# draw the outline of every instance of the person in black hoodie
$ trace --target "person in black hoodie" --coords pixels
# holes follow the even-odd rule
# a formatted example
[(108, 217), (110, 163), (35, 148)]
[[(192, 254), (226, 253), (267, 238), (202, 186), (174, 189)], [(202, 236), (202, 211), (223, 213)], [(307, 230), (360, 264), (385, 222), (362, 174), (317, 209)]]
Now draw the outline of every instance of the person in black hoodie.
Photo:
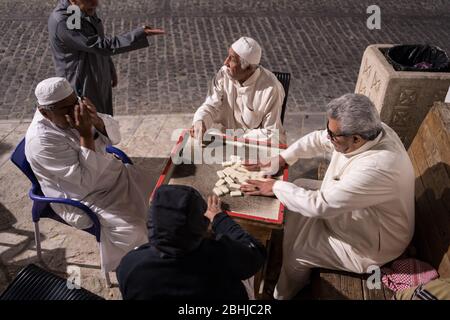
[[(251, 278), (262, 266), (266, 257), (266, 251), (263, 245), (245, 231), (225, 213), (221, 209), (220, 200), (215, 196), (209, 196), (207, 204), (197, 190), (188, 186), (176, 185), (164, 185), (156, 190), (150, 210), (150, 242), (128, 253), (122, 260), (116, 271), (120, 289), (123, 299), (154, 300), (247, 300), (249, 297), (242, 281)], [(207, 238), (207, 228), (211, 221), (214, 238)]]

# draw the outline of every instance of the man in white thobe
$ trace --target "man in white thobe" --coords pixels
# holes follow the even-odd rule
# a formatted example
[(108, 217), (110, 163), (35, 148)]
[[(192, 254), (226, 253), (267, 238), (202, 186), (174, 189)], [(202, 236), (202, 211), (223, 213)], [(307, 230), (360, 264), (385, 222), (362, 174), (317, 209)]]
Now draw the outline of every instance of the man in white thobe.
[[(106, 146), (119, 143), (121, 138), (118, 124), (111, 116), (98, 113), (88, 99), (78, 99), (67, 80), (58, 77), (47, 79), (38, 84), (35, 92), (39, 105), (26, 135), (25, 155), (39, 182), (45, 197), (68, 198), (80, 201), (86, 205), (98, 216), (101, 226), (101, 234), (100, 253), (103, 272), (113, 271), (125, 254), (134, 248), (147, 242), (146, 214), (148, 207), (150, 190), (145, 175), (132, 165), (126, 165), (105, 151)], [(86, 229), (92, 225), (90, 218), (81, 210), (68, 205), (51, 204), (52, 209), (69, 224), (80, 229)]]
[(283, 152), (279, 156), (259, 165), (249, 165), (249, 169), (263, 168), (270, 174), (281, 166), (294, 164), (298, 159), (320, 157), (327, 153), (332, 153), (331, 161), (323, 181), (317, 190), (311, 190), (311, 184), (307, 187), (300, 181), (293, 183), (278, 181), (271, 179), (264, 181), (250, 181), (241, 187), (246, 194), (270, 196), (274, 195), (291, 211), (287, 213), (283, 249), (283, 265), (274, 295), (278, 299), (290, 299), (308, 283), (311, 268), (320, 267), (366, 274), (370, 266), (380, 266), (400, 256), (411, 241), (414, 229), (414, 189), (415, 179), (412, 165), (404, 146), (395, 132), (381, 121), (373, 103), (364, 95), (348, 94), (329, 102), (327, 115), (328, 119), (327, 130), (313, 132), (300, 139)]
[[(282, 105), (285, 95), (284, 88), (273, 73), (259, 65), (261, 57), (261, 47), (254, 39), (247, 37), (242, 37), (231, 45), (228, 51), (228, 55), (223, 66), (211, 81), (208, 94), (206, 100), (195, 113), (191, 134), (201, 141), (205, 132), (214, 126), (212, 124), (219, 124), (224, 130), (229, 129), (235, 130), (232, 135), (257, 140), (271, 141), (276, 144), (286, 142), (285, 131), (281, 122)], [(224, 133), (231, 134), (229, 130)]]

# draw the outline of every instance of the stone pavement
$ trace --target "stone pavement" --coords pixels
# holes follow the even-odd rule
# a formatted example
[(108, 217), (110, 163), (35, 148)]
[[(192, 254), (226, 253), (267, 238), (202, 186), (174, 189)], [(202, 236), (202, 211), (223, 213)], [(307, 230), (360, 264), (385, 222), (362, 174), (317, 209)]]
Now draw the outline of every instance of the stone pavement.
[[(0, 293), (5, 289), (7, 285), (15, 276), (19, 270), (28, 264), (37, 262), (34, 241), (33, 225), (31, 219), (31, 200), (27, 197), (30, 184), (26, 177), (19, 171), (9, 159), (10, 155), (14, 148), (24, 136), (29, 125), (29, 121), (0, 121)], [(107, 288), (100, 274), (98, 250), (95, 238), (83, 232), (43, 218), (40, 223), (40, 230), (42, 238), (43, 255), (47, 268), (67, 278), (65, 273), (68, 266), (79, 266), (81, 271), (81, 285), (91, 291), (110, 299), (120, 299), (120, 294), (117, 287)], [(153, 178), (149, 183), (154, 186), (178, 136), (172, 135), (175, 130), (189, 127), (193, 114), (160, 114), (145, 116), (117, 116), (121, 126), (122, 141), (118, 147), (132, 157), (134, 163), (150, 173)], [(325, 116), (311, 116), (307, 119), (299, 118), (295, 121), (286, 122), (289, 143), (294, 142), (300, 136), (317, 129), (323, 129), (325, 125)], [(290, 178), (295, 180), (296, 176), (291, 174)], [(113, 284), (116, 279), (112, 276)]]
[[(120, 82), (118, 88), (114, 90), (115, 113), (122, 115), (137, 115), (193, 112), (203, 100), (207, 90), (207, 83), (222, 63), (228, 46), (241, 35), (248, 35), (257, 39), (264, 49), (262, 64), (272, 70), (291, 72), (293, 77), (288, 102), (288, 113), (313, 114), (322, 113), (326, 104), (331, 98), (353, 91), (363, 51), (371, 43), (428, 43), (437, 45), (450, 52), (450, 1), (446, 0), (379, 0), (375, 1), (337, 0), (223, 0), (146, 0), (102, 0), (103, 5), (100, 14), (104, 22), (107, 34), (120, 34), (145, 23), (166, 29), (168, 36), (152, 38), (148, 49), (117, 56), (113, 58), (117, 66)], [(55, 0), (0, 0), (0, 115), (0, 119), (26, 119), (31, 117), (34, 106), (34, 87), (40, 80), (53, 75), (53, 65), (49, 51), (46, 20), (55, 4)], [(375, 3), (381, 7), (381, 30), (369, 30), (366, 26), (366, 7)]]

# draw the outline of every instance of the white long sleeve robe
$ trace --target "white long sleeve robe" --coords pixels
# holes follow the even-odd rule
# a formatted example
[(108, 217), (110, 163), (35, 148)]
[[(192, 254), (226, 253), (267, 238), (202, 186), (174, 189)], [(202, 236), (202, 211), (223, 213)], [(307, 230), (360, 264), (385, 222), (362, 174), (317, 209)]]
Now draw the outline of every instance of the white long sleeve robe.
[(301, 158), (311, 158), (323, 155), (328, 152), (332, 152), (331, 162), (319, 190), (307, 190), (288, 182), (276, 182), (273, 189), (276, 196), (290, 210), (302, 215), (296, 225), (288, 225), (290, 237), (287, 241), (290, 245), (288, 256), (306, 266), (315, 266), (364, 273), (370, 265), (382, 265), (400, 256), (412, 239), (414, 228), (414, 187), (415, 179), (412, 165), (404, 147), (396, 133), (383, 123), (383, 131), (374, 141), (370, 141), (354, 152), (347, 154), (337, 152), (327, 137), (327, 131), (316, 131), (300, 139), (280, 154), (291, 165)]
[[(106, 153), (105, 149), (107, 145), (119, 143), (121, 138), (118, 124), (111, 116), (99, 114), (104, 121), (108, 138), (100, 133), (95, 142), (95, 152), (91, 150), (80, 146), (79, 133), (73, 129), (61, 129), (45, 118), (37, 111), (27, 132), (25, 152), (28, 161), (41, 186), (42, 191), (47, 197), (68, 198), (80, 201), (86, 205), (98, 216), (101, 226), (101, 236), (100, 251), (102, 268), (106, 271), (114, 270), (124, 255), (135, 247), (148, 242), (146, 223), (146, 215), (148, 207), (150, 191), (145, 175), (132, 165), (125, 165), (111, 154)], [(89, 227), (90, 219), (79, 209), (71, 206), (59, 204), (51, 204), (54, 211), (70, 224), (79, 228)]]
[(212, 80), (206, 100), (195, 113), (193, 123), (200, 120), (205, 124), (206, 129), (210, 129), (214, 123), (220, 124), (226, 129), (242, 129), (244, 138), (262, 140), (277, 139), (281, 143), (286, 143), (286, 134), (281, 122), (281, 117), (282, 105), (285, 95), (283, 87), (274, 74), (261, 66), (258, 67), (251, 77), (241, 85), (238, 81), (234, 80), (228, 75), (226, 66), (223, 66)]

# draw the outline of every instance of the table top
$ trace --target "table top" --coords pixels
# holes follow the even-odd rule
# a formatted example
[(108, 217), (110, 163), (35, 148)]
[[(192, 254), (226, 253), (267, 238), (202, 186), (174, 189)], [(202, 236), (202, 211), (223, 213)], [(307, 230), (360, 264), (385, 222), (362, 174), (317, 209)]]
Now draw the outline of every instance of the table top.
[[(205, 147), (201, 148), (197, 145), (193, 144), (189, 136), (183, 133), (161, 177), (157, 187), (162, 184), (187, 185), (196, 188), (205, 198), (213, 193), (212, 191), (218, 179), (217, 171), (224, 169), (221, 162), (229, 159), (230, 154), (238, 155), (243, 159), (252, 159), (260, 156), (265, 157), (278, 153), (281, 149), (277, 147), (254, 145), (251, 143), (243, 143), (224, 137), (221, 141), (217, 140)], [(265, 224), (269, 224), (280, 227), (283, 223), (284, 217), (284, 207), (276, 197), (250, 196), (232, 197), (228, 194), (221, 197), (223, 207), (230, 215), (244, 219)], [(274, 178), (282, 180), (287, 180), (287, 168)], [(211, 155), (213, 156), (216, 161), (211, 161)], [(179, 157), (174, 161), (174, 155)], [(261, 152), (264, 147), (266, 149)], [(192, 161), (195, 157), (196, 161)]]

